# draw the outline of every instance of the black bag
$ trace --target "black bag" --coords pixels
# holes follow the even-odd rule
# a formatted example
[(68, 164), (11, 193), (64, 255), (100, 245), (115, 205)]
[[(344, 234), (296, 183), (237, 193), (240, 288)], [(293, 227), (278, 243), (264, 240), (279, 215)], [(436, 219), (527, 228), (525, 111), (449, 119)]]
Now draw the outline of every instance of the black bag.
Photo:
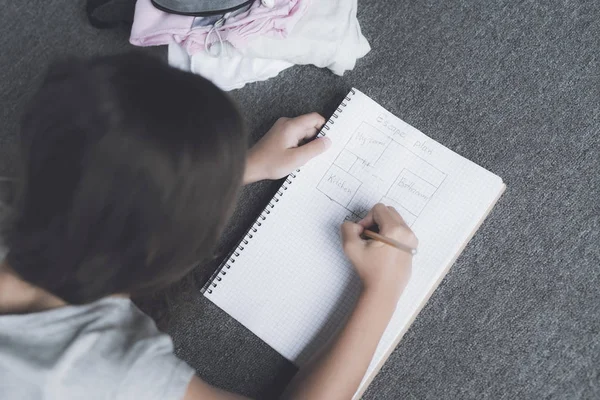
[[(251, 5), (255, 0), (151, 0), (153, 5), (157, 8), (168, 13), (193, 16), (205, 16), (222, 15)], [(87, 0), (86, 11), (90, 24), (95, 27), (103, 29), (116, 27), (122, 25), (129, 27), (132, 26), (135, 8), (135, 0)]]
[(152, 4), (157, 8), (163, 11), (176, 14), (195, 16), (207, 16), (225, 14), (240, 9), (253, 3), (253, 0), (152, 0)]

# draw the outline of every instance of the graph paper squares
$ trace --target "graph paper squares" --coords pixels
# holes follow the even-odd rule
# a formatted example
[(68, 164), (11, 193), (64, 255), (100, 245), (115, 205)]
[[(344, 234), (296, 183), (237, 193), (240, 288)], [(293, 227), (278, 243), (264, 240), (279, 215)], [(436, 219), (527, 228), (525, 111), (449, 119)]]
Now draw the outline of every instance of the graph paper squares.
[[(317, 187), (325, 196), (341, 205), (357, 218), (363, 218), (374, 205), (379, 202), (395, 207), (410, 226), (414, 223), (429, 201), (446, 177), (446, 174), (431, 165), (421, 157), (415, 154), (393, 138), (367, 122), (362, 122), (350, 138), (333, 163), (323, 176)], [(397, 157), (404, 152), (406, 157)]]

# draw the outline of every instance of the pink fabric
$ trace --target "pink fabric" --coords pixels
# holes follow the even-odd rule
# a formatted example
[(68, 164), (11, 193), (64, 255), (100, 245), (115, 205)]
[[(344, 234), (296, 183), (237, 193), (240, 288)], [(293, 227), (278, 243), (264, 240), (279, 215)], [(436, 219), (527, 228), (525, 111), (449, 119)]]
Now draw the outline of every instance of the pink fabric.
[[(201, 26), (192, 28), (195, 17), (177, 15), (166, 13), (157, 9), (152, 5), (150, 0), (137, 0), (130, 41), (135, 46), (151, 46), (177, 43), (182, 44), (190, 55), (203, 51), (206, 37), (212, 26)], [(276, 0), (274, 8), (268, 8), (262, 5), (260, 0), (256, 0), (248, 11), (229, 18), (219, 30), (222, 40), (227, 41), (237, 48), (243, 48), (247, 42), (258, 35), (263, 35), (282, 39), (286, 37), (304, 13), (310, 0)], [(217, 35), (213, 32), (209, 39), (209, 44), (219, 41)]]

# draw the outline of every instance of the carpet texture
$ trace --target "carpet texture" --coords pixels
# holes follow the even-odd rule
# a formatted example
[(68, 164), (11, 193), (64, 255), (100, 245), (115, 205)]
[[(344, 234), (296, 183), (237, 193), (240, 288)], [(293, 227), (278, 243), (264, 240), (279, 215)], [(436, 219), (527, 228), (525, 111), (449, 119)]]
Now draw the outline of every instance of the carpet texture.
[[(289, 68), (276, 78), (231, 93), (241, 106), (255, 141), (280, 117), (316, 111), (328, 116), (351, 87), (355, 86), (398, 116), (441, 143), (502, 177), (509, 188), (416, 320), (369, 389), (365, 399), (477, 399), (554, 398), (585, 399), (600, 398), (600, 50), (600, 3), (596, 1), (402, 1), (359, 1), (359, 21), (374, 50), (342, 78), (311, 66)], [(82, 1), (50, 0), (43, 2), (3, 2), (0, 71), (1, 86), (0, 173), (10, 175), (16, 172), (19, 115), (49, 62), (59, 55), (109, 54), (129, 49), (126, 30), (98, 31), (88, 26)], [(174, 337), (177, 354), (195, 368), (201, 377), (219, 386), (258, 398), (274, 397), (294, 372), (293, 367), (239, 324), (202, 297), (193, 293), (170, 304), (168, 322), (160, 325)], [(225, 250), (235, 243), (276, 190), (278, 182), (263, 182), (246, 187), (221, 246)], [(156, 317), (167, 310), (158, 302), (147, 310)], [(145, 50), (164, 56), (166, 49)]]

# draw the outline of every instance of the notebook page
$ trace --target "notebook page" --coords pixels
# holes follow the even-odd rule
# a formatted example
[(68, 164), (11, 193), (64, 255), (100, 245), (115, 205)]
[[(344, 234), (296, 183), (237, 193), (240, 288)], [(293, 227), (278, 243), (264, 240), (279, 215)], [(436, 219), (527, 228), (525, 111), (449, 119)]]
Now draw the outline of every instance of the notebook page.
[(360, 282), (342, 250), (339, 228), (345, 218), (361, 218), (377, 201), (393, 205), (403, 216), (420, 240), (419, 253), (414, 257), (412, 277), (400, 299), (395, 313), (379, 344), (367, 376), (377, 369), (395, 343), (398, 335), (406, 329), (504, 188), (500, 178), (442, 146), (388, 112), (354, 88), (355, 93), (325, 131), (334, 144), (327, 152), (307, 164), (281, 191), (256, 230), (224, 270), (225, 274), (205, 295), (286, 358), (301, 366), (341, 327), (353, 307), (360, 289)]

